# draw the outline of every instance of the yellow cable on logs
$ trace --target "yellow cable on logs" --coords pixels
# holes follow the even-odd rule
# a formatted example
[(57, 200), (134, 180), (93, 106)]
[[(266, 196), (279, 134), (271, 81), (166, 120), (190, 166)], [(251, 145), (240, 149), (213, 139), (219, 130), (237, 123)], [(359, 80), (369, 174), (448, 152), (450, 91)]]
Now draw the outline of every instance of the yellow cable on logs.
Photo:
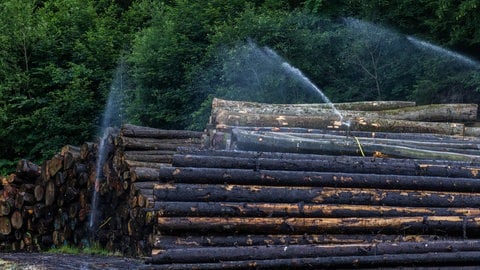
[(363, 157), (365, 157), (365, 155), (362, 147), (360, 142), (356, 136), (354, 136), (355, 139), (358, 145), (360, 151)]

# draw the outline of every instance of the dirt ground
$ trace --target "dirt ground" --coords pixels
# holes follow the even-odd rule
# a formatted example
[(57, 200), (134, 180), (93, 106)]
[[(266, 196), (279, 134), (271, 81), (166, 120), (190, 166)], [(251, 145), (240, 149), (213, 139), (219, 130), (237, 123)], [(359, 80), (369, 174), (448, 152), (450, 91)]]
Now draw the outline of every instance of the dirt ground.
[(80, 255), (58, 254), (35, 253), (0, 253), (0, 269), (29, 269), (34, 270), (67, 269), (80, 269), (84, 270), (97, 269), (138, 269), (145, 265), (143, 261), (139, 260), (121, 257), (111, 256)]

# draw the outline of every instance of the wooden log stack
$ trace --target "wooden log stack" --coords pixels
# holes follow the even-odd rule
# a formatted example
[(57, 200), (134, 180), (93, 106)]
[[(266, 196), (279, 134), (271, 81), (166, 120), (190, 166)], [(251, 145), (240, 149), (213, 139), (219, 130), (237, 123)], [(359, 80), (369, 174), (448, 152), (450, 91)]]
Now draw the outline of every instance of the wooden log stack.
[[(143, 176), (158, 182), (153, 186), (154, 201), (151, 207), (157, 217), (151, 241), (153, 248), (147, 269), (291, 269), (434, 266), (470, 266), (479, 264), (480, 244), (480, 175), (479, 138), (466, 136), (465, 124), (476, 119), (476, 105), (457, 105), (441, 107), (404, 108), (413, 104), (382, 104), (381, 111), (372, 107), (364, 112), (351, 112), (359, 108), (351, 104), (346, 105), (351, 116), (363, 117), (366, 124), (374, 116), (405, 124), (409, 128), (377, 129), (358, 128), (354, 124), (350, 130), (334, 125), (336, 114), (326, 115), (324, 106), (266, 106), (256, 103), (244, 103), (214, 100), (209, 133), (209, 149), (180, 148), (172, 159), (172, 166), (154, 169)], [(312, 116), (310, 111), (321, 112), (321, 117)], [(305, 110), (308, 119), (311, 115), (312, 122), (305, 121)], [(445, 121), (459, 121), (454, 126)], [(377, 118), (374, 123), (384, 125)], [(423, 127), (417, 129), (413, 122)]]
[(158, 169), (171, 167), (172, 160), (178, 146), (200, 148), (203, 144), (203, 132), (199, 132), (183, 130), (164, 130), (126, 124), (115, 139), (115, 148), (110, 169), (110, 174), (121, 180), (121, 186), (126, 196), (122, 197), (121, 212), (126, 214), (121, 218), (126, 225), (122, 238), (129, 240), (129, 245), (135, 255), (150, 256), (151, 252), (150, 239), (153, 229), (153, 222), (155, 218), (155, 212), (151, 211), (154, 203), (153, 192), (153, 186), (158, 183)]
[[(153, 186), (154, 201), (151, 207), (157, 217), (151, 242), (153, 249), (149, 269), (174, 269), (287, 268), (360, 267), (440, 265), (477, 264), (478, 260), (473, 258), (480, 250), (476, 245), (480, 242), (480, 179), (477, 173), (480, 163), (453, 161), (413, 160), (371, 157), (358, 157), (220, 150), (197, 150), (183, 147), (174, 155), (172, 166), (155, 169), (158, 183)], [(304, 162), (316, 164), (327, 160), (330, 166), (300, 166)], [(348, 163), (351, 170), (337, 169)], [(431, 253), (438, 254), (438, 258), (432, 259)], [(444, 169), (427, 170), (437, 166)], [(457, 175), (456, 170), (466, 170)]]
[(0, 195), (0, 249), (4, 251), (40, 251), (65, 245), (86, 247), (96, 242), (109, 250), (131, 256), (141, 256), (150, 255), (151, 249), (148, 245), (148, 238), (152, 232), (152, 213), (144, 209), (153, 205), (153, 182), (149, 181), (150, 173), (154, 170), (171, 164), (173, 156), (178, 146), (201, 148), (203, 132), (162, 130), (130, 125), (125, 125), (119, 132), (112, 130), (105, 140), (105, 153), (104, 162), (101, 168), (97, 168), (98, 143), (84, 143), (81, 147), (67, 146), (40, 166), (26, 160), (20, 160), (15, 173), (3, 178)]
[[(126, 255), (149, 256), (145, 269), (209, 269), (296, 268), (300, 269), (423, 266), (470, 266), (480, 264), (480, 157), (478, 153), (479, 137), (468, 136), (466, 125), (476, 119), (476, 105), (450, 105), (443, 108), (433, 107), (411, 108), (414, 104), (406, 102), (394, 102), (337, 104), (339, 109), (347, 113), (357, 122), (348, 130), (335, 114), (328, 116), (326, 105), (265, 106), (257, 103), (243, 103), (215, 100), (209, 129), (206, 133), (182, 130), (165, 130), (129, 125), (107, 137), (104, 164), (97, 169), (98, 143), (85, 143), (81, 147), (65, 146), (60, 153), (38, 166), (26, 160), (19, 161), (16, 172), (3, 179), (0, 195), (0, 249), (33, 251), (66, 244), (85, 246), (93, 239), (112, 251), (119, 251)], [(356, 128), (362, 118), (365, 123), (380, 116), (393, 121), (409, 121), (418, 123), (423, 128), (379, 129)], [(325, 113), (319, 119), (330, 119), (327, 126), (304, 126), (300, 120), (304, 113), (314, 118), (317, 113)], [(249, 115), (250, 119), (261, 119), (258, 126), (232, 126), (242, 123), (242, 114)], [(278, 116), (276, 122), (266, 121), (264, 115)], [(291, 125), (290, 115), (299, 119), (298, 125)], [(423, 124), (433, 120), (435, 128)]]
[[(16, 171), (2, 180), (2, 193), (0, 193), (1, 209), (1, 224), (2, 250), (25, 251), (38, 251), (47, 249), (53, 246), (60, 246), (67, 243), (82, 245), (88, 242), (87, 214), (90, 210), (88, 201), (89, 177), (88, 173), (89, 157), (81, 158), (81, 148), (67, 145), (56, 155), (39, 166), (27, 160), (19, 160)], [(90, 151), (94, 149), (84, 149)]]

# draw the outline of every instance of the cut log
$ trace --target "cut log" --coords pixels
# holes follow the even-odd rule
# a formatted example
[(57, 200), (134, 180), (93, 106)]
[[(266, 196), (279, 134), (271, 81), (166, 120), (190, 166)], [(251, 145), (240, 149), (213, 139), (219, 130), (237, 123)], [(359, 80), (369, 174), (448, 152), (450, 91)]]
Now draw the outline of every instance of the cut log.
[[(469, 149), (478, 151), (480, 148), (477, 141), (473, 141), (471, 142), (467, 140), (451, 140), (447, 141), (443, 140), (433, 141), (422, 141), (417, 138), (408, 140), (404, 138), (400, 139), (381, 138), (373, 137), (355, 137), (363, 144), (384, 144), (400, 146), (413, 147), (432, 150), (454, 149), (457, 151), (464, 149)], [(285, 138), (302, 138), (321, 141), (324, 140), (337, 141), (348, 140), (348, 137), (355, 138), (352, 136), (344, 136), (333, 134), (315, 134), (307, 133), (303, 134), (295, 133), (290, 133), (282, 132), (284, 133), (272, 132), (256, 132), (266, 136), (275, 136), (280, 139)]]
[(424, 233), (428, 234), (469, 235), (473, 235), (478, 236), (480, 225), (479, 217), (450, 216), (429, 216), (421, 217), (404, 217), (332, 218), (269, 218), (245, 217), (241, 218), (235, 217), (158, 217), (157, 224), (157, 228), (165, 233), (176, 232), (174, 233), (188, 232), (211, 233), (216, 232), (227, 233), (248, 233), (253, 231), (257, 233), (310, 233), (314, 234), (331, 233), (354, 234), (358, 233), (371, 234), (383, 233), (390, 234), (415, 234)]
[[(478, 104), (429, 104), (431, 105), (416, 106), (377, 111), (355, 110), (348, 110), (337, 108), (339, 113), (345, 120), (354, 119), (376, 119), (383, 118), (399, 120), (422, 121), (464, 122), (471, 122), (476, 120)], [(330, 104), (322, 104), (322, 106), (311, 104), (267, 104), (263, 103), (251, 104), (241, 104), (229, 106), (217, 106), (218, 102), (212, 104), (212, 116), (214, 117), (222, 111), (255, 115), (276, 115), (280, 117), (285, 116), (321, 116), (324, 118), (338, 120), (338, 114), (335, 112)]]
[(37, 202), (43, 201), (42, 200), (44, 197), (44, 189), (42, 185), (36, 185), (34, 191), (34, 196)]
[(1, 218), (0, 216), (0, 234), (3, 235), (8, 235), (12, 232), (12, 228), (10, 218), (6, 216), (2, 216)]
[[(304, 159), (281, 159), (259, 158), (240, 158), (216, 156), (179, 156), (175, 155), (173, 161), (175, 167), (169, 168), (162, 168), (158, 170), (162, 177), (172, 178), (171, 174), (174, 172), (187, 177), (189, 171), (197, 171), (200, 182), (205, 177), (213, 176), (213, 179), (218, 179), (218, 170), (221, 169), (233, 178), (235, 174), (241, 175), (247, 171), (242, 172), (235, 169), (226, 169), (229, 168), (235, 168), (247, 170), (253, 170), (258, 172), (267, 173), (265, 170), (299, 171), (300, 175), (303, 172), (332, 172), (355, 173), (370, 174), (438, 176), (445, 177), (474, 178), (480, 178), (480, 165), (458, 162), (445, 162), (422, 160), (408, 160), (376, 158), (352, 157), (345, 157), (323, 156), (326, 158)], [(253, 177), (257, 179), (254, 175), (259, 173), (249, 172), (249, 177)], [(296, 173), (288, 173), (293, 179)], [(187, 167), (199, 167), (197, 168), (185, 168)], [(203, 169), (205, 168), (212, 168), (211, 170)], [(179, 180), (180, 176), (174, 177)], [(276, 173), (272, 171), (272, 176)], [(267, 178), (262, 181), (268, 181)], [(216, 172), (213, 168), (217, 168)]]
[(53, 205), (54, 201), (55, 203), (56, 193), (56, 187), (53, 181), (48, 181), (46, 185), (45, 192), (45, 204), (48, 206)]
[[(236, 108), (240, 109), (245, 108), (263, 108), (267, 107), (278, 108), (284, 108), (282, 109), (291, 108), (297, 109), (306, 108), (304, 109), (313, 108), (331, 108), (331, 105), (326, 103), (297, 104), (273, 104), (253, 102), (239, 101), (219, 99), (220, 98), (214, 98), (212, 102), (212, 108)], [(416, 106), (416, 102), (404, 101), (363, 101), (359, 102), (337, 103), (332, 104), (338, 109), (341, 110), (370, 111), (378, 111), (382, 110), (402, 108), (407, 107), (412, 107)]]
[(121, 130), (120, 135), (125, 137), (148, 138), (170, 139), (175, 138), (201, 138), (203, 134), (202, 132), (191, 131), (185, 130), (170, 130), (158, 129), (128, 124), (123, 125)]
[(159, 168), (171, 166), (170, 163), (165, 163), (151, 162), (147, 162), (132, 160), (124, 160), (125, 164), (130, 168), (141, 167), (146, 168), (150, 168), (159, 169)]
[[(335, 118), (328, 118), (321, 116), (297, 116), (285, 115), (263, 114), (254, 114), (230, 112), (224, 110), (220, 110), (214, 120), (216, 125), (241, 126), (257, 126), (270, 127), (272, 126), (314, 128), (319, 129), (334, 128), (338, 128), (342, 126), (341, 119), (335, 115)], [(361, 131), (422, 133), (434, 133), (450, 135), (464, 135), (464, 125), (461, 123), (435, 122), (427, 122), (404, 120), (400, 120), (384, 118), (359, 118), (350, 120), (350, 129)]]
[(76, 162), (80, 160), (80, 147), (70, 146), (72, 145), (65, 145), (61, 150), (61, 154), (64, 158), (64, 169), (67, 170), (71, 168)]
[[(124, 154), (125, 160), (137, 161), (144, 162), (165, 163), (171, 163), (173, 157), (174, 151), (166, 151), (164, 152), (169, 152), (169, 154), (160, 154), (154, 155), (146, 153), (136, 153), (134, 154), (129, 152), (125, 152)], [(144, 152), (148, 152), (150, 151), (146, 151)]]
[(87, 142), (83, 144), (82, 145), (80, 149), (80, 159), (84, 161), (92, 159), (94, 156), (94, 152), (95, 144), (92, 142)]
[(191, 235), (185, 236), (163, 235), (157, 234), (152, 240), (152, 247), (164, 250), (172, 248), (215, 247), (241, 246), (282, 245), (330, 244), (334, 245), (345, 244), (371, 243), (388, 242), (409, 242), (442, 241), (458, 241), (465, 240), (461, 237), (447, 237), (436, 235), (396, 235), (374, 234), (323, 234), (317, 235), (307, 234), (297, 235), (299, 234), (267, 235), (261, 235), (257, 234), (247, 235), (215, 235), (201, 236)]
[(340, 188), (322, 187), (324, 188), (313, 187), (291, 187), (243, 185), (206, 185), (184, 184), (157, 184), (153, 191), (155, 200), (174, 201), (205, 202), (214, 201), (245, 202), (297, 203), (302, 202), (309, 203), (332, 204), (362, 204), (419, 207), (476, 207), (480, 206), (480, 193), (437, 192), (433, 191), (396, 190), (374, 189)]
[(63, 156), (62, 156), (59, 154), (57, 154), (51, 159), (47, 161), (47, 168), (48, 174), (50, 177), (54, 177), (58, 171), (63, 168)]
[(380, 267), (383, 266), (389, 267), (400, 266), (447, 266), (447, 268), (469, 265), (478, 265), (480, 262), (480, 252), (476, 251), (455, 252), (450, 251), (446, 252), (417, 253), (407, 254), (391, 254), (363, 256), (337, 256), (309, 258), (277, 259), (269, 260), (251, 260), (229, 261), (214, 263), (187, 264), (183, 263), (175, 264), (165, 264), (153, 265), (147, 269), (167, 269), (171, 270), (184, 269), (251, 269), (252, 267), (262, 269), (313, 269), (336, 268)]
[(10, 201), (6, 200), (0, 200), (0, 216), (6, 216), (10, 214), (12, 210), (13, 205), (12, 205)]
[(471, 240), (467, 241), (441, 241), (419, 242), (380, 243), (364, 244), (334, 245), (295, 245), (287, 246), (283, 245), (275, 246), (216, 247), (174, 249), (170, 249), (152, 257), (148, 262), (163, 264), (172, 263), (202, 263), (226, 261), (253, 260), (285, 259), (292, 258), (307, 258), (341, 256), (367, 256), (389, 254), (422, 254), (435, 252), (468, 251), (478, 251), (480, 247), (479, 241)]
[(231, 202), (174, 202), (156, 201), (152, 210), (158, 211), (159, 216), (168, 217), (182, 216), (183, 217), (288, 217), (365, 217), (410, 216), (480, 216), (480, 210), (473, 208), (457, 208), (415, 207), (384, 206), (370, 205), (319, 204), (291, 203), (247, 203), (241, 202), (237, 203)]
[(236, 139), (235, 144), (238, 149), (243, 150), (290, 152), (344, 155), (363, 155), (373, 156), (377, 151), (389, 156), (419, 159), (432, 159), (453, 160), (471, 162), (480, 162), (480, 156), (464, 154), (452, 152), (444, 152), (437, 148), (432, 148), (433, 150), (402, 146), (395, 145), (363, 142), (359, 142), (359, 140), (351, 137), (346, 137), (340, 140), (324, 140), (303, 138), (292, 136), (287, 137), (277, 134), (271, 136), (268, 134), (265, 135), (252, 132), (245, 132), (234, 128), (233, 132)]
[[(456, 135), (451, 135), (428, 133), (399, 133), (385, 132), (363, 131), (358, 131), (346, 128), (346, 130), (340, 129), (317, 129), (293, 127), (260, 127), (238, 126), (221, 126), (223, 127), (218, 127), (217, 132), (231, 133), (232, 129), (236, 128), (247, 131), (284, 133), (292, 133), (298, 135), (312, 134), (321, 135), (353, 136), (361, 138), (378, 138), (385, 139), (408, 140), (443, 142), (463, 142), (480, 143), (478, 136), (472, 136), (466, 135), (462, 136)], [(176, 152), (181, 152), (182, 148), (178, 148)], [(188, 150), (188, 146), (183, 148)]]
[(22, 215), (20, 211), (15, 211), (12, 213), (11, 220), (11, 225), (14, 229), (19, 230), (23, 225), (23, 219)]
[(174, 151), (178, 146), (197, 145), (201, 144), (201, 140), (196, 138), (178, 139), (161, 139), (143, 138), (121, 137), (117, 137), (116, 142), (117, 146), (127, 151), (130, 150), (161, 150)]
[(40, 170), (41, 168), (32, 162), (29, 161), (24, 159), (21, 159), (17, 164), (16, 171), (16, 175), (19, 177), (23, 177), (27, 179), (33, 179), (33, 180), (40, 176), (41, 174)]
[(137, 167), (136, 167), (130, 170), (131, 174), (130, 176), (132, 182), (141, 182), (154, 181), (158, 180), (158, 177), (160, 168)]
[(198, 184), (227, 184), (250, 185), (287, 186), (335, 187), (366, 188), (399, 189), (442, 191), (469, 192), (480, 192), (480, 181), (475, 179), (465, 178), (441, 177), (397, 175), (367, 174), (324, 172), (292, 171), (266, 170), (236, 169), (208, 168), (181, 167), (165, 167), (158, 171), (158, 179), (164, 182), (168, 182)]

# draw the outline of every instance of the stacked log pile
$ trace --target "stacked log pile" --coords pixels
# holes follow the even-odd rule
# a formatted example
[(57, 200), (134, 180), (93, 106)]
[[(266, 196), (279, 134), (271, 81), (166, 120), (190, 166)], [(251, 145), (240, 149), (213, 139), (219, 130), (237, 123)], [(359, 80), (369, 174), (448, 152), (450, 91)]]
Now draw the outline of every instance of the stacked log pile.
[[(151, 172), (159, 168), (170, 165), (177, 146), (193, 146), (200, 148), (203, 133), (190, 131), (161, 130), (130, 125), (125, 125), (119, 132), (111, 129), (105, 140), (105, 153), (102, 168), (97, 168), (98, 143), (85, 143), (81, 147), (67, 146), (40, 166), (26, 160), (20, 160), (16, 172), (3, 179), (0, 195), (0, 227), (1, 249), (5, 251), (40, 251), (65, 245), (84, 247), (97, 242), (108, 250), (131, 256), (140, 256), (151, 255), (148, 239), (152, 232), (152, 213), (143, 209), (151, 206), (153, 201), (153, 185)], [(96, 206), (93, 198), (96, 191), (97, 199)]]
[(149, 244), (153, 229), (153, 222), (155, 218), (155, 213), (149, 210), (153, 207), (153, 186), (158, 183), (158, 178), (157, 171), (162, 168), (167, 167), (171, 167), (172, 160), (178, 146), (201, 148), (203, 141), (203, 133), (199, 132), (183, 130), (167, 130), (144, 127), (126, 124), (122, 128), (119, 135), (115, 139), (115, 148), (110, 169), (105, 171), (112, 171), (108, 174), (116, 175), (122, 182), (122, 188), (126, 193), (126, 197), (122, 206), (123, 211), (126, 215), (123, 219), (126, 225), (126, 229), (122, 237), (129, 240), (129, 246), (133, 248), (135, 255), (148, 256), (151, 254), (151, 248)]
[(1, 226), (2, 250), (25, 251), (38, 251), (47, 249), (53, 246), (60, 246), (66, 243), (80, 245), (88, 243), (89, 234), (87, 222), (90, 209), (89, 198), (89, 189), (91, 185), (89, 170), (92, 160), (89, 154), (93, 149), (65, 146), (60, 153), (56, 154), (52, 159), (46, 161), (40, 166), (26, 160), (19, 160), (16, 171), (2, 180), (2, 193), (0, 193), (1, 209)]
[(431, 133), (468, 136), (478, 136), (478, 128), (469, 127), (465, 124), (476, 121), (478, 104), (439, 104), (420, 106), (413, 106), (409, 102), (362, 102), (342, 104), (269, 104), (249, 102), (231, 101), (218, 99), (214, 99), (212, 106), (211, 123), (218, 128), (224, 126), (277, 127), (295, 127), (321, 129), (341, 128), (347, 124), (351, 130), (360, 131), (385, 132), (398, 132)]
[[(210, 146), (217, 149), (201, 150), (183, 147), (173, 156), (172, 166), (154, 169), (157, 182), (153, 188), (154, 201), (151, 207), (157, 217), (152, 240), (153, 251), (147, 269), (219, 269), (294, 268), (307, 269), (352, 267), (413, 266), (462, 266), (479, 264), (480, 246), (480, 161), (477, 153), (480, 140), (474, 137), (456, 136), (412, 130), (418, 134), (334, 129), (319, 129), (279, 126), (272, 122), (261, 124), (257, 127), (231, 127), (242, 122), (219, 122), (219, 113), (213, 109)], [(348, 136), (355, 141), (342, 148), (337, 143)], [(408, 148), (407, 153), (390, 151), (384, 146), (393, 146), (398, 149)], [(322, 139), (334, 145), (326, 151)], [(255, 114), (251, 119), (266, 119)], [(475, 121), (470, 116), (461, 121)], [(412, 149), (425, 151), (412, 153)]]
[[(157, 171), (159, 183), (155, 185), (153, 209), (158, 215), (153, 246), (152, 269), (184, 269), (256, 268), (299, 267), (303, 268), (424, 265), (431, 264), (474, 264), (478, 263), (480, 227), (480, 184), (478, 172), (480, 164), (455, 161), (409, 160), (366, 157), (343, 157), (301, 154), (185, 149), (173, 157), (173, 166), (161, 168)], [(335, 165), (342, 167), (348, 162), (351, 170), (335, 169)], [(309, 166), (326, 161), (333, 166)]]

